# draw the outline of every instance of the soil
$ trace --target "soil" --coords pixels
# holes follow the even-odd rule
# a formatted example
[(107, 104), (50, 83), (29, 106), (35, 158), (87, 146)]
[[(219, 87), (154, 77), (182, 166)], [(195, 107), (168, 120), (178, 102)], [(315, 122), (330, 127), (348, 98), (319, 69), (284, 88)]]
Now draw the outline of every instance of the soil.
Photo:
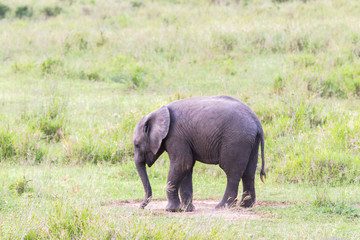
[[(195, 206), (195, 211), (191, 212), (180, 212), (174, 213), (165, 211), (167, 200), (152, 200), (145, 209), (146, 211), (150, 211), (152, 215), (157, 216), (173, 216), (178, 215), (190, 217), (212, 217), (221, 218), (227, 220), (248, 220), (266, 218), (262, 215), (260, 213), (256, 213), (255, 208), (262, 206), (269, 206), (284, 207), (291, 204), (284, 202), (257, 202), (251, 209), (237, 208), (233, 208), (215, 209), (215, 207), (218, 203), (218, 200), (194, 200), (193, 203)], [(131, 208), (138, 209), (140, 205), (141, 201), (114, 201), (104, 204), (104, 206), (115, 206)]]

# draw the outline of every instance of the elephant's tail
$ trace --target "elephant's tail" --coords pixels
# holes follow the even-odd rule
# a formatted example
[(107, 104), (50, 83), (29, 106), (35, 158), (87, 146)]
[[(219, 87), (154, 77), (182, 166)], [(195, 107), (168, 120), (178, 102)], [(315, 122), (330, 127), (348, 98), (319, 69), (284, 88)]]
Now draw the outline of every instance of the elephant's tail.
[(261, 148), (261, 152), (262, 164), (260, 174), (260, 178), (263, 183), (265, 183), (266, 178), (265, 169), (264, 171), (265, 166), (264, 153), (264, 144), (265, 146), (264, 139), (264, 133), (262, 128), (260, 128), (260, 133), (259, 131), (260, 137)]

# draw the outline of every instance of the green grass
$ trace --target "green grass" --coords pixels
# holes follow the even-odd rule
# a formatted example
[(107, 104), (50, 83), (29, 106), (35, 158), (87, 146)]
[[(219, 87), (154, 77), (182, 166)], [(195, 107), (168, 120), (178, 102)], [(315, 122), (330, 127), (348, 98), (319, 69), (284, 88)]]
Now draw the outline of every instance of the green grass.
[[(28, 239), (49, 238), (74, 239), (111, 239), (115, 238), (144, 239), (181, 238), (226, 239), (236, 236), (245, 239), (311, 239), (334, 238), (359, 239), (360, 130), (360, 34), (359, 1), (296, 1), (247, 0), (111, 1), (96, 0), (36, 1), (0, 1), (0, 195), (0, 239), (19, 238), (26, 235)], [(245, 101), (256, 113), (264, 126), (266, 170), (269, 180), (266, 185), (257, 184), (258, 201), (293, 203), (284, 207), (274, 206), (261, 206), (249, 211), (262, 215), (264, 219), (229, 221), (225, 219), (189, 218), (185, 216), (155, 216), (148, 211), (101, 205), (110, 201), (142, 199), (144, 192), (132, 162), (133, 152), (132, 141), (133, 127), (142, 116), (172, 101), (187, 97), (219, 94), (231, 95)], [(225, 176), (218, 167), (197, 164), (194, 178), (195, 198), (221, 199), (224, 190)], [(166, 153), (149, 172), (155, 199), (164, 199), (169, 160)]]
[[(267, 239), (280, 238), (292, 239), (297, 238), (306, 239), (335, 237), (355, 240), (359, 235), (360, 194), (359, 186), (349, 186), (335, 187), (321, 186), (315, 187), (293, 184), (277, 184), (270, 176), (266, 185), (257, 180), (257, 197), (259, 202), (286, 202), (288, 205), (273, 205), (257, 207), (248, 211), (262, 217), (254, 219), (229, 220), (220, 218), (188, 217), (179, 213), (169, 216), (142, 210), (107, 204), (111, 202), (130, 200), (141, 200), (143, 196), (143, 188), (132, 163), (117, 165), (57, 166), (13, 166), (3, 163), (0, 176), (1, 190), (0, 214), (2, 238), (20, 238), (24, 233), (33, 238), (105, 238), (108, 234), (127, 239), (150, 237), (155, 239), (170, 238), (229, 238), (233, 235), (242, 236), (246, 239), (263, 237)], [(197, 164), (194, 173), (194, 199), (220, 199), (225, 187), (225, 175), (215, 167), (207, 168), (202, 164)], [(155, 199), (164, 199), (168, 161), (159, 161), (149, 172)], [(14, 191), (14, 186), (23, 186), (26, 178), (26, 186), (21, 195)]]

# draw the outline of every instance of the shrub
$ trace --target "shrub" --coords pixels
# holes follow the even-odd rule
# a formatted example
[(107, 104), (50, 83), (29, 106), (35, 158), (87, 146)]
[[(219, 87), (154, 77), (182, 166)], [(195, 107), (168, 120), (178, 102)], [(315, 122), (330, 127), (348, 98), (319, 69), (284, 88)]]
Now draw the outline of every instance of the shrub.
[(17, 18), (32, 17), (33, 13), (33, 12), (32, 8), (31, 8), (27, 6), (20, 6), (16, 8), (15, 15)]
[(143, 6), (145, 4), (143, 2), (139, 1), (133, 1), (135, 0), (131, 1), (131, 6), (134, 8), (139, 8)]
[(62, 8), (57, 6), (53, 7), (48, 7), (50, 6), (46, 7), (42, 9), (42, 13), (46, 15), (48, 17), (54, 17), (58, 15), (62, 12)]
[(11, 9), (7, 6), (1, 3), (0, 4), (0, 19), (5, 18), (7, 11), (8, 13)]

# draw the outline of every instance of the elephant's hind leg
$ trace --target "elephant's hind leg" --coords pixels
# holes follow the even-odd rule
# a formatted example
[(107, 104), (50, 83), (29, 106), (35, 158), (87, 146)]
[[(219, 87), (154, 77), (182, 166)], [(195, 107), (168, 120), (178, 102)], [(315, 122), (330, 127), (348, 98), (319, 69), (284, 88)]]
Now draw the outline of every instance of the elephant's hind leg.
[(258, 141), (258, 139), (256, 144), (255, 144), (250, 156), (249, 161), (249, 162), (244, 173), (242, 177), (243, 191), (241, 200), (240, 205), (242, 207), (248, 208), (253, 206), (256, 200), (255, 187), (255, 175), (258, 159), (258, 150), (259, 146)]
[(224, 196), (220, 203), (216, 206), (216, 208), (231, 207), (236, 205), (237, 199), (238, 190), (239, 184), (241, 178), (241, 174), (237, 173), (229, 174), (228, 172), (227, 177), (227, 184)]
[(222, 201), (215, 207), (218, 208), (224, 207), (226, 206), (231, 207), (235, 206), (237, 202), (238, 190), (239, 184), (248, 163), (248, 160), (251, 152), (251, 148), (246, 144), (241, 144), (241, 142), (233, 142), (227, 145), (228, 147), (223, 150), (220, 161), (220, 167), (223, 169), (227, 176), (227, 184), (225, 192)]

